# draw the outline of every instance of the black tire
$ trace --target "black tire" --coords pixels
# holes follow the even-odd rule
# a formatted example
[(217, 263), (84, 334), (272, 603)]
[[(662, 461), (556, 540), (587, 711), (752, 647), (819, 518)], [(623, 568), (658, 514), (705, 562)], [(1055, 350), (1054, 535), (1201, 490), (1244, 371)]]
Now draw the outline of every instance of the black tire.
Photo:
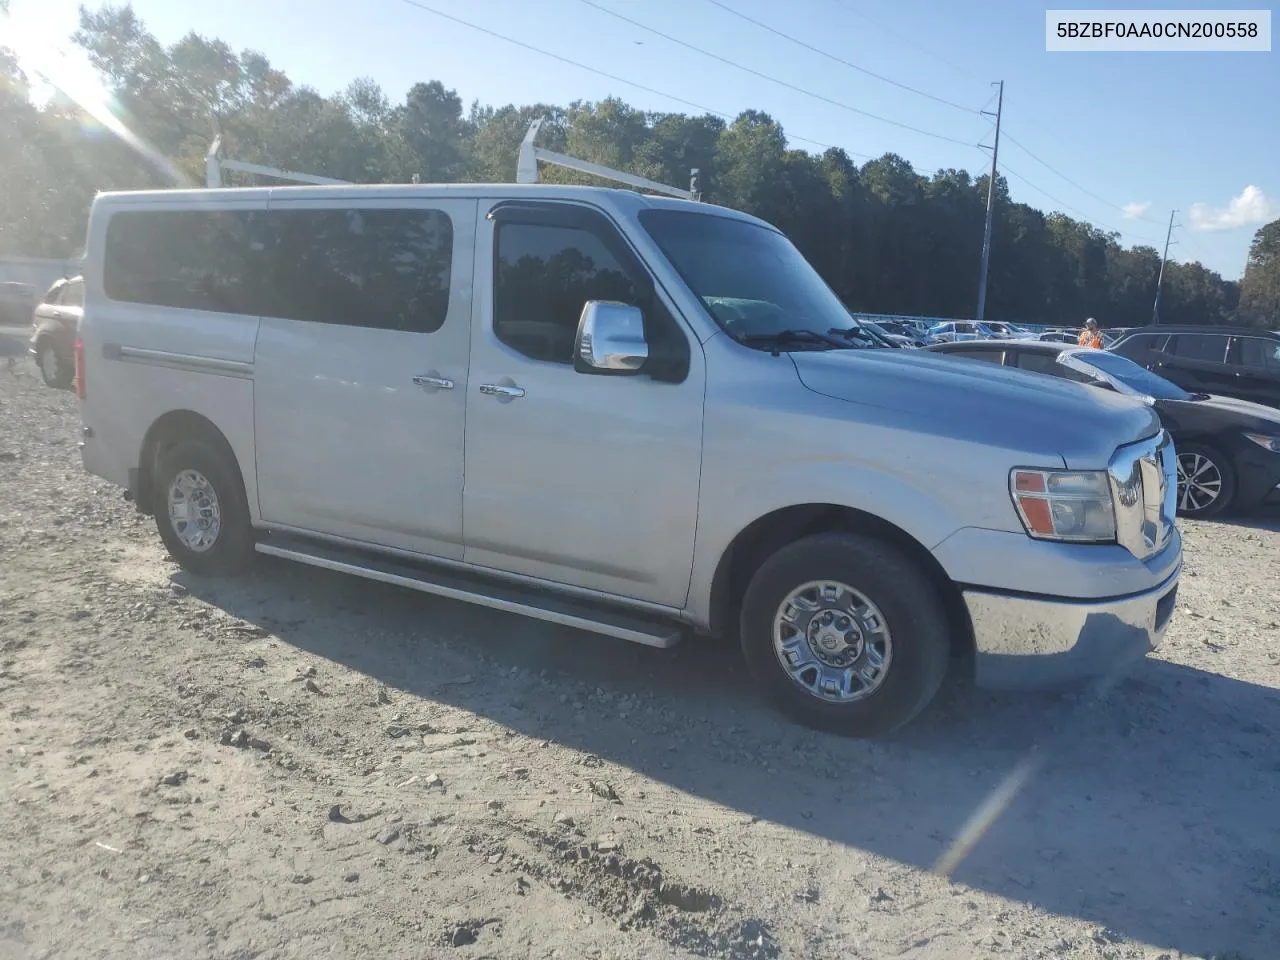
[[(159, 533), (170, 554), (184, 569), (203, 574), (233, 574), (246, 569), (253, 557), (253, 534), (243, 487), (231, 453), (223, 445), (201, 440), (179, 441), (164, 449), (158, 459), (154, 479), (154, 513)], [(206, 480), (216, 500), (218, 527), (210, 545), (200, 550), (184, 541), (177, 522), (171, 518), (169, 501), (170, 489), (177, 477), (189, 471)]]
[(36, 360), (42, 379), (47, 386), (57, 389), (69, 389), (74, 376), (74, 366), (58, 353), (52, 341), (47, 338), (38, 342)]
[(1218, 497), (1202, 509), (1183, 509), (1183, 489), (1178, 490), (1178, 514), (1189, 518), (1204, 519), (1220, 515), (1232, 508), (1236, 493), (1236, 482), (1235, 471), (1229, 458), (1217, 448), (1202, 444), (1188, 443), (1175, 445), (1179, 460), (1180, 472), (1185, 466), (1183, 457), (1201, 457), (1209, 461), (1218, 472), (1221, 479)]
[[(950, 648), (948, 619), (938, 591), (916, 562), (895, 545), (874, 536), (833, 533), (810, 536), (780, 549), (760, 566), (747, 587), (740, 615), (740, 638), (748, 668), (771, 700), (796, 719), (810, 726), (860, 737), (884, 735), (909, 722), (930, 702), (940, 687), (948, 665)], [(774, 622), (785, 599), (804, 584), (826, 580), (837, 581), (857, 591), (878, 608), (891, 638), (891, 653), (880, 684), (860, 699), (832, 703), (807, 689), (788, 672), (774, 646)]]

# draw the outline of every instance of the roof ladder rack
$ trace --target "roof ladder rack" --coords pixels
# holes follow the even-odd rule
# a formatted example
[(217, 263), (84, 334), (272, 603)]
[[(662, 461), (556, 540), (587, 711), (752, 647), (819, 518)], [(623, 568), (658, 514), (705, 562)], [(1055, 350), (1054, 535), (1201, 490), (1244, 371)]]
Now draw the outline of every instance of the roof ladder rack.
[(220, 135), (215, 137), (206, 155), (206, 185), (210, 188), (223, 187), (222, 171), (226, 170), (250, 173), (281, 180), (310, 184), (325, 185), (336, 185), (350, 183), (346, 181), (234, 160), (220, 160), (219, 155), (223, 140)]
[(627, 185), (639, 189), (695, 201), (700, 199), (698, 188), (699, 168), (691, 168), (690, 189), (679, 188), (563, 154), (535, 146), (535, 140), (543, 121), (537, 118), (531, 124), (519, 148), (516, 182), (524, 184), (535, 184), (539, 182), (539, 162), (551, 164)]

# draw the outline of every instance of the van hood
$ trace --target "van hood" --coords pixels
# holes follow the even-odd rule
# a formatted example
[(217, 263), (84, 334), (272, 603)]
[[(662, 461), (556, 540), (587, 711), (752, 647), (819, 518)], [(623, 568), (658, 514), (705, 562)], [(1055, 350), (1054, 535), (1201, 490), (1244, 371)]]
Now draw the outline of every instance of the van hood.
[(998, 445), (1035, 455), (1062, 458), (1068, 467), (1093, 469), (1105, 467), (1117, 447), (1156, 435), (1161, 421), (1151, 406), (1139, 399), (1041, 374), (1012, 369), (984, 361), (944, 356), (920, 350), (863, 349), (790, 353), (800, 380), (812, 392), (867, 407), (895, 411), (928, 421), (937, 432)]

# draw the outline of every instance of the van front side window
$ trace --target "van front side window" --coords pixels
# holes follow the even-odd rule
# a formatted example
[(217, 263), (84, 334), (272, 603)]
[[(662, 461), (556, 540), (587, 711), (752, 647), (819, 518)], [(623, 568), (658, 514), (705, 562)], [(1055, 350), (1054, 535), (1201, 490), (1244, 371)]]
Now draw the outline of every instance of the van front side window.
[(560, 225), (514, 222), (501, 224), (497, 227), (493, 322), (494, 332), (499, 340), (532, 359), (571, 365), (578, 324), (585, 303), (590, 300), (612, 300), (643, 307), (635, 284), (598, 236), (585, 229)]

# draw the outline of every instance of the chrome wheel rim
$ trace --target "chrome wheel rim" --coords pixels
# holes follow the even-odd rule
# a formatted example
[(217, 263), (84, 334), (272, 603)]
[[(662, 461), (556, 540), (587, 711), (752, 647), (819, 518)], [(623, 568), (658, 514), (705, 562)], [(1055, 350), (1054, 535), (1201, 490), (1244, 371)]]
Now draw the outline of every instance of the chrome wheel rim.
[(193, 469), (186, 469), (176, 475), (170, 485), (168, 493), (168, 514), (173, 530), (186, 547), (197, 553), (205, 552), (213, 547), (217, 540), (220, 530), (220, 508), (216, 492), (205, 476)]
[(57, 380), (59, 371), (57, 357), (53, 348), (46, 345), (39, 351), (39, 365), (43, 376), (47, 382), (53, 382)]
[(1214, 504), (1222, 494), (1222, 472), (1212, 460), (1198, 453), (1179, 453), (1177, 466), (1178, 508), (1185, 513), (1196, 513), (1204, 511)]
[(826, 580), (805, 583), (789, 593), (779, 606), (773, 623), (773, 640), (775, 653), (782, 668), (794, 683), (811, 695), (826, 702), (847, 703), (864, 699), (879, 689), (888, 673), (892, 657), (892, 639), (887, 623), (879, 608), (862, 593), (842, 582)]

